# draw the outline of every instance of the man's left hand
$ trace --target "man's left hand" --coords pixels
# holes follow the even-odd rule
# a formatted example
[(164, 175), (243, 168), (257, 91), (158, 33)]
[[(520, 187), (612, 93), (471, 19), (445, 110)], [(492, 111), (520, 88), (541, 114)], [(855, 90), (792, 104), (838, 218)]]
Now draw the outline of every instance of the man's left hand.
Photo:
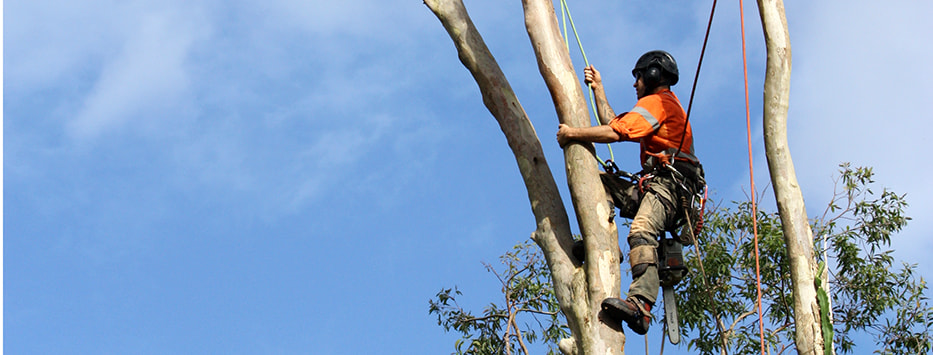
[(565, 147), (572, 139), (570, 137), (573, 128), (565, 124), (559, 124), (559, 128), (557, 134), (557, 139), (558, 143), (561, 148)]

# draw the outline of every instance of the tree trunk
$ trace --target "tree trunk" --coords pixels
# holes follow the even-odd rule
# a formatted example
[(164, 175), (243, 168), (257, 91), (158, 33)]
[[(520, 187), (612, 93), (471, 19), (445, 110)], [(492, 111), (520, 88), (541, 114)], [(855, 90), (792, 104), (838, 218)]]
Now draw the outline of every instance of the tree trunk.
[(795, 343), (799, 354), (815, 355), (823, 352), (823, 346), (819, 309), (814, 279), (816, 269), (813, 247), (813, 238), (801, 191), (799, 187), (787, 142), (786, 126), (790, 87), (791, 59), (791, 47), (782, 0), (758, 0), (759, 8), (767, 46), (767, 66), (764, 91), (764, 135), (766, 154), (787, 248), (793, 286), (796, 333)]
[[(426, 4), (439, 19), (454, 42), (461, 61), (472, 74), (482, 93), (484, 103), (498, 122), (516, 159), (526, 187), (537, 225), (532, 237), (542, 249), (550, 270), (557, 298), (574, 338), (561, 341), (560, 348), (565, 354), (622, 354), (625, 336), (618, 330), (613, 329), (598, 320), (599, 305), (603, 298), (620, 295), (620, 282), (618, 236), (611, 209), (598, 176), (592, 145), (572, 144), (565, 151), (566, 166), (572, 199), (585, 243), (588, 262), (581, 266), (571, 258), (572, 235), (568, 216), (535, 131), (504, 75), (474, 26), (461, 0), (424, 0)], [(553, 3), (542, 0), (524, 0), (526, 28), (538, 59), (539, 68), (550, 90), (560, 121), (575, 126), (588, 125), (590, 121), (583, 94), (559, 32)]]
[[(624, 344), (624, 338), (618, 330), (611, 328), (594, 317), (600, 310), (600, 303), (604, 298), (620, 296), (620, 279), (618, 233), (613, 216), (612, 206), (608, 202), (602, 183), (599, 179), (593, 144), (569, 144), (564, 151), (565, 165), (571, 197), (586, 250), (585, 274), (590, 313), (585, 323), (588, 343), (580, 347), (584, 354), (607, 354), (621, 349)], [(560, 122), (575, 127), (589, 126), (591, 121), (584, 94), (571, 62), (569, 53), (562, 37), (552, 1), (544, 0), (523, 0), (526, 28), (537, 58), (539, 70), (549, 90)]]

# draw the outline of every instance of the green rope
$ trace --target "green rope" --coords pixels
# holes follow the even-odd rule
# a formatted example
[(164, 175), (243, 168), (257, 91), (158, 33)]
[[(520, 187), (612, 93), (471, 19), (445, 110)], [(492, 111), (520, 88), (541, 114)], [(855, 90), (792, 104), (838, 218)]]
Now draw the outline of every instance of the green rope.
[(568, 54), (570, 50), (570, 45), (568, 40), (566, 39), (570, 36), (569, 35), (567, 31), (567, 15), (568, 11), (567, 6), (564, 0), (561, 0), (560, 5), (561, 3), (561, 9), (563, 28), (563, 37), (567, 46)]
[[(568, 18), (576, 40), (579, 46), (586, 67), (590, 66), (583, 46), (576, 28), (566, 0), (561, 0), (561, 7), (564, 35), (565, 40), (569, 53), (570, 46), (568, 39), (569, 35), (567, 32), (567, 24)], [(591, 85), (588, 91), (590, 102), (597, 125), (601, 125), (594, 95), (594, 92)], [(606, 144), (609, 152), (611, 161), (615, 161), (613, 152), (610, 144)], [(605, 168), (608, 165), (597, 155), (595, 155), (600, 164)]]

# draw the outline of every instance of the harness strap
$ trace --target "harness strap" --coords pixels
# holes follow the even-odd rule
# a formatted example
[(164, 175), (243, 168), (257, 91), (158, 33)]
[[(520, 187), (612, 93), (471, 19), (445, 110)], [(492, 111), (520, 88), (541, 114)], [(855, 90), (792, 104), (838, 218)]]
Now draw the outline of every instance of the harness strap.
[(654, 153), (646, 151), (644, 153), (650, 157), (646, 163), (646, 166), (654, 167), (673, 164), (676, 161), (681, 161), (690, 163), (695, 165), (699, 164), (699, 159), (693, 154), (687, 151), (679, 151), (674, 148), (669, 148), (659, 153)]

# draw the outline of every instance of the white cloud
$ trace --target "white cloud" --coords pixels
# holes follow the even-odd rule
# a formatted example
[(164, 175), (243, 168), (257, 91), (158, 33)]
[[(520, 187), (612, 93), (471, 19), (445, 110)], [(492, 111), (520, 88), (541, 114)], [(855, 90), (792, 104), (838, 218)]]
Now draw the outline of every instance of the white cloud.
[[(5, 5), (7, 12), (16, 16), (9, 16), (4, 27), (5, 48), (7, 52), (5, 73), (13, 91), (32, 91), (54, 84), (66, 78), (75, 76), (74, 70), (83, 64), (94, 60), (102, 55), (116, 38), (121, 36), (121, 31), (113, 30), (114, 22), (118, 20), (110, 15), (111, 11), (120, 12), (104, 6), (97, 6), (91, 2), (63, 1), (45, 1), (41, 2), (12, 2)], [(102, 9), (99, 11), (88, 11), (89, 8)]]
[(135, 28), (129, 28), (120, 53), (105, 62), (100, 76), (84, 101), (82, 108), (70, 122), (68, 127), (71, 135), (79, 139), (92, 138), (105, 131), (119, 127), (132, 120), (148, 119), (153, 120), (158, 119), (158, 115), (172, 112), (165, 110), (176, 107), (179, 100), (183, 100), (192, 79), (188, 71), (187, 61), (194, 44), (207, 35), (205, 27), (189, 18), (185, 18), (171, 12), (156, 12), (137, 15)]

